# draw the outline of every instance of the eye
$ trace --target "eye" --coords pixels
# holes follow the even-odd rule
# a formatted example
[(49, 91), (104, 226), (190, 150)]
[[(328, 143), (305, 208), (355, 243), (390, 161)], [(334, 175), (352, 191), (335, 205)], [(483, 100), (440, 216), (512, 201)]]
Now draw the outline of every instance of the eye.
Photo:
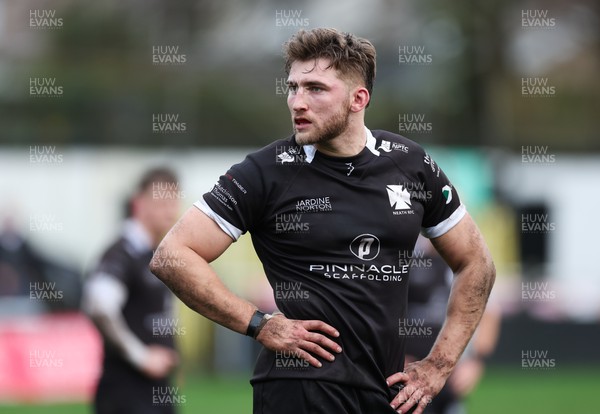
[(296, 94), (298, 89), (298, 85), (296, 84), (288, 84), (288, 90), (289, 94)]
[(319, 92), (323, 91), (323, 88), (322, 88), (318, 86), (312, 86), (307, 89), (311, 92)]

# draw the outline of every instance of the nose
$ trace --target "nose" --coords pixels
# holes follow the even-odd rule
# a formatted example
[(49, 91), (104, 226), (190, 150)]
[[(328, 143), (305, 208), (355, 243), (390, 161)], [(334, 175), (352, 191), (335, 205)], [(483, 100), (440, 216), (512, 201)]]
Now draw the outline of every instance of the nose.
[(305, 111), (307, 109), (307, 105), (306, 98), (300, 87), (294, 94), (290, 93), (288, 96), (288, 105), (290, 109), (295, 112)]

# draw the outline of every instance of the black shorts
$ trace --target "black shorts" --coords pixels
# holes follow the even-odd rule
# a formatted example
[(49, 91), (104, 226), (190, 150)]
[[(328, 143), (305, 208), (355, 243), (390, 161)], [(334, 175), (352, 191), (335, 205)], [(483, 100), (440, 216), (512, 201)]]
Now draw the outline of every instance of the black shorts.
[(392, 414), (397, 412), (390, 406), (391, 397), (384, 392), (361, 389), (330, 382), (322, 381), (286, 379), (254, 383), (253, 388), (254, 399), (253, 404), (253, 414), (363, 414)]
[(174, 414), (178, 404), (182, 402), (181, 397), (176, 394), (167, 379), (155, 380), (146, 377), (136, 370), (123, 364), (112, 364), (104, 367), (104, 371), (97, 386), (94, 402), (94, 414)]

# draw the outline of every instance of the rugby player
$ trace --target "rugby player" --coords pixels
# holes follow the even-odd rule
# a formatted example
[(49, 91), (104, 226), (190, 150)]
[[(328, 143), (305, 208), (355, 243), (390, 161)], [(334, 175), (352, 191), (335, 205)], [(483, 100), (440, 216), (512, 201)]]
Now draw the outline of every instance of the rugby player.
[[(184, 215), (160, 243), (155, 258), (175, 251), (187, 265), (175, 268), (152, 259), (151, 270), (192, 309), (223, 326), (256, 339), (263, 345), (252, 379), (255, 414), (308, 413), (420, 413), (443, 386), (477, 326), (495, 278), (494, 265), (481, 234), (461, 202), (458, 193), (437, 163), (415, 142), (387, 131), (367, 129), (364, 122), (365, 110), (370, 102), (375, 74), (376, 49), (368, 40), (332, 29), (299, 30), (284, 46), (289, 95), (287, 100), (294, 133), (251, 154), (220, 177), (212, 190), (202, 196)], [(404, 337), (399, 334), (399, 322), (406, 316), (408, 269), (399, 259), (399, 252), (413, 250), (419, 232), (428, 237), (455, 274), (445, 322), (429, 355), (404, 367)], [(261, 312), (256, 306), (232, 293), (209, 265), (244, 233), (248, 231), (274, 292), (280, 314), (271, 315)], [(277, 291), (287, 285), (287, 292)]]

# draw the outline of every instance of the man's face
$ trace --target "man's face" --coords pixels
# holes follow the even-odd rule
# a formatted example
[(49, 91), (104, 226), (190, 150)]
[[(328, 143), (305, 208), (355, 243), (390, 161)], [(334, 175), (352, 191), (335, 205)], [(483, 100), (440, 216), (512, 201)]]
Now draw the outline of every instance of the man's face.
[(288, 81), (289, 91), (287, 101), (291, 115), (297, 144), (301, 145), (314, 144), (328, 141), (340, 135), (347, 129), (349, 120), (351, 100), (350, 87), (344, 80), (340, 79), (339, 74), (334, 68), (328, 68), (330, 61), (323, 59), (306, 61), (296, 61), (291, 66)]
[(154, 187), (148, 189), (136, 197), (134, 201), (134, 216), (141, 221), (154, 238), (161, 239), (175, 223), (178, 218), (180, 210), (180, 195), (175, 189), (174, 191), (171, 183), (153, 183)]

